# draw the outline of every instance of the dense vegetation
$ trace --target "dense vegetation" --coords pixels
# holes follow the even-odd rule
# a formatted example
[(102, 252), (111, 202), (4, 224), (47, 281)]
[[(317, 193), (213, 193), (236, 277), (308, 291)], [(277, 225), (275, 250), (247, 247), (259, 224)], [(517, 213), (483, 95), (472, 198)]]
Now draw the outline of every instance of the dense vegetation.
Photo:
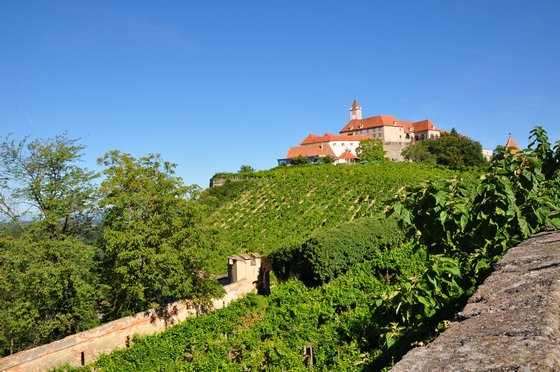
[[(424, 271), (425, 254), (419, 251), (414, 253), (409, 245), (394, 249), (381, 251), (377, 258), (352, 267), (349, 272), (320, 287), (307, 287), (299, 280), (291, 280), (275, 288), (269, 297), (251, 295), (223, 309), (218, 310), (206, 316), (192, 319), (156, 336), (137, 338), (130, 349), (117, 351), (100, 358), (94, 367), (104, 370), (136, 370), (140, 371), (163, 370), (224, 370), (241, 371), (245, 369), (254, 370), (306, 370), (311, 362), (320, 369), (333, 370), (351, 370), (366, 363), (370, 353), (362, 354), (371, 344), (377, 342), (369, 307), (375, 301), (377, 294), (388, 288), (399, 278), (420, 275)], [(304, 356), (304, 348), (313, 349), (313, 359)], [(387, 272), (395, 273), (388, 277)]]
[[(138, 158), (115, 151), (109, 152), (98, 161), (103, 170), (99, 175), (79, 165), (85, 146), (64, 134), (54, 138), (16, 140), (9, 136), (0, 141), (0, 212), (5, 222), (0, 231), (0, 333), (0, 353), (5, 355), (55, 340), (113, 319), (181, 298), (192, 298), (202, 308), (212, 296), (219, 296), (222, 290), (208, 273), (225, 273), (226, 256), (247, 250), (266, 254), (287, 244), (300, 244), (322, 227), (334, 227), (343, 222), (380, 213), (385, 200), (399, 188), (434, 176), (444, 177), (455, 173), (444, 169), (412, 164), (385, 164), (350, 167), (335, 167), (331, 165), (294, 167), (257, 172), (244, 165), (234, 177), (242, 180), (201, 193), (197, 186), (185, 186), (174, 174), (174, 165), (164, 161), (156, 154)], [(332, 272), (339, 273), (347, 269), (349, 262)], [(103, 175), (101, 185), (95, 181)]]
[(136, 339), (133, 347), (104, 356), (95, 364), (96, 368), (112, 370), (267, 370), (306, 370), (313, 366), (320, 370), (381, 369), (389, 365), (413, 345), (422, 343), (445, 327), (446, 321), (474, 290), (476, 286), (489, 272), (494, 262), (512, 245), (546, 227), (559, 227), (560, 145), (552, 147), (541, 127), (532, 132), (531, 149), (522, 153), (513, 153), (508, 149), (499, 148), (491, 167), (478, 184), (460, 179), (437, 180), (403, 189), (392, 203), (388, 215), (395, 214), (409, 239), (409, 244), (379, 250), (376, 257), (353, 266), (345, 273), (318, 287), (307, 287), (301, 281), (293, 279), (276, 287), (268, 298), (250, 296), (209, 316), (190, 320), (160, 335)]
[[(210, 296), (219, 295), (219, 288), (204, 274), (203, 253), (213, 252), (211, 264), (216, 273), (222, 271), (223, 256), (243, 249), (271, 254), (279, 277), (299, 276), (306, 281), (291, 279), (274, 287), (269, 297), (251, 296), (211, 315), (192, 319), (158, 336), (135, 338), (131, 348), (100, 358), (94, 368), (113, 370), (262, 370), (266, 369), (305, 370), (313, 366), (323, 370), (380, 369), (389, 365), (413, 345), (424, 342), (445, 327), (447, 318), (461, 305), (508, 247), (545, 227), (560, 227), (560, 145), (551, 146), (542, 127), (533, 130), (531, 148), (521, 154), (499, 148), (487, 173), (477, 180), (473, 172), (458, 172), (430, 164), (384, 163), (339, 167), (328, 165), (285, 167), (263, 172), (244, 171), (231, 177), (239, 180), (200, 194), (196, 188), (185, 187), (173, 174), (173, 166), (152, 155), (138, 159), (113, 151), (100, 160), (106, 176), (100, 188), (93, 185), (94, 174), (74, 165), (83, 147), (63, 136), (44, 142), (19, 143), (6, 139), (2, 146), (3, 178), (0, 208), (13, 222), (3, 226), (0, 241), (0, 315), (5, 319), (1, 325), (0, 342), (4, 355), (96, 325), (101, 313), (108, 319), (154, 304), (163, 304), (178, 297), (194, 297), (203, 302)], [(33, 205), (35, 219), (25, 224), (18, 209), (7, 202), (17, 200)], [(389, 219), (379, 218), (386, 209)]]
[(280, 248), (300, 245), (321, 229), (335, 227), (343, 223), (364, 217), (381, 215), (387, 203), (401, 187), (418, 184), (428, 179), (446, 179), (459, 175), (475, 183), (478, 172), (460, 172), (430, 164), (400, 163), (383, 162), (375, 164), (362, 164), (351, 166), (313, 165), (294, 167), (284, 167), (253, 173), (217, 174), (217, 178), (243, 179), (243, 182), (231, 182), (224, 185), (206, 190), (200, 197), (200, 201), (208, 206), (207, 224), (216, 228), (217, 249), (212, 253), (210, 267), (214, 273), (226, 272), (225, 256), (246, 251), (268, 254)]
[(356, 149), (356, 153), (360, 160), (365, 161), (384, 161), (386, 160), (385, 156), (386, 152), (383, 148), (383, 142), (379, 137), (374, 139), (360, 141), (359, 145)]
[(106, 176), (100, 188), (94, 181), (97, 175), (78, 165), (84, 147), (65, 135), (46, 140), (15, 140), (7, 136), (0, 144), (0, 213), (5, 222), (0, 231), (0, 355), (6, 355), (64, 337), (96, 325), (102, 321), (141, 311), (153, 306), (163, 305), (177, 298), (194, 298), (201, 306), (212, 297), (220, 295), (224, 291), (204, 270), (203, 252), (212, 249), (212, 241), (202, 223), (200, 209), (191, 196), (196, 190), (186, 187), (173, 174), (174, 166), (153, 155), (138, 159), (118, 152), (110, 152), (101, 161)]
[(396, 219), (377, 216), (363, 218), (349, 222), (337, 227), (322, 230), (317, 233), (300, 245), (283, 248), (271, 253), (269, 257), (276, 277), (284, 280), (295, 276), (307, 285), (315, 285), (327, 282), (345, 272), (351, 267), (364, 260), (378, 258), (383, 251), (398, 247), (404, 240), (404, 235), (397, 225)]
[(482, 147), (480, 143), (460, 134), (454, 129), (448, 133), (444, 133), (438, 138), (421, 141), (411, 142), (402, 152), (403, 157), (410, 161), (435, 163), (455, 168), (474, 166), (484, 166), (488, 164), (482, 153)]

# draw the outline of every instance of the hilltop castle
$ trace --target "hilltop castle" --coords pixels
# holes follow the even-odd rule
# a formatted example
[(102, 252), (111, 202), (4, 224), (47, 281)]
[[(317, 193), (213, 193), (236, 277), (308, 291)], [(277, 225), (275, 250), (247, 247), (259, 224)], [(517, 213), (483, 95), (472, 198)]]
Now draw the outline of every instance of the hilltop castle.
[(360, 141), (377, 138), (382, 140), (387, 157), (394, 161), (402, 161), (401, 150), (413, 141), (438, 138), (442, 131), (436, 128), (434, 124), (428, 119), (415, 122), (400, 120), (393, 116), (387, 115), (379, 115), (363, 119), (361, 107), (355, 99), (350, 108), (350, 121), (339, 131), (339, 135), (326, 133), (322, 136), (310, 134), (298, 145), (289, 149), (286, 158), (278, 159), (278, 165), (291, 164), (291, 160), (299, 156), (307, 157), (312, 162), (316, 162), (320, 157), (330, 156), (335, 159), (335, 164), (342, 164), (357, 161), (356, 150)]

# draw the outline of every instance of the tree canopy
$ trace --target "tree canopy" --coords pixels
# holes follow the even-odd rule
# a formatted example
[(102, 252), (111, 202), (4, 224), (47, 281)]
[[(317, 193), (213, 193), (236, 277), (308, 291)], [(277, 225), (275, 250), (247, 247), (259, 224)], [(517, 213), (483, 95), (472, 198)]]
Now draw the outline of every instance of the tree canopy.
[(435, 163), (455, 168), (467, 166), (483, 166), (488, 163), (482, 154), (482, 147), (480, 143), (460, 134), (454, 129), (449, 133), (444, 133), (439, 138), (413, 142), (406, 148), (402, 152), (403, 157), (408, 160), (418, 162), (422, 161)]
[(378, 139), (372, 139), (368, 140), (360, 141), (359, 147), (356, 150), (356, 154), (361, 160), (372, 161), (381, 161), (385, 160), (385, 155), (386, 151), (384, 151), (383, 146), (383, 140), (376, 138)]
[[(204, 254), (213, 250), (213, 236), (201, 224), (201, 206), (194, 202), (200, 190), (197, 186), (186, 187), (174, 173), (174, 164), (162, 161), (158, 154), (137, 159), (117, 151), (110, 152), (100, 160), (106, 177), (101, 186), (94, 184), (95, 173), (79, 166), (84, 145), (64, 134), (48, 139), (25, 139), (19, 141), (7, 136), (0, 141), (0, 286), (0, 352), (2, 356), (53, 341), (100, 324), (101, 319), (106, 320), (141, 311), (177, 299), (190, 298), (202, 306), (212, 297), (220, 296), (223, 290), (206, 272), (203, 262)], [(96, 217), (102, 212), (102, 224)]]
[(25, 138), (19, 141), (8, 136), (3, 138), (0, 144), (0, 214), (11, 221), (0, 227), (0, 319), (0, 352), (5, 355), (67, 336), (98, 324), (97, 306), (101, 299), (99, 281), (95, 273), (95, 259), (98, 249), (87, 242), (93, 240), (91, 234), (96, 229), (93, 220), (96, 202), (95, 173), (78, 166), (84, 147), (64, 134), (47, 140)]
[(296, 166), (302, 165), (306, 165), (310, 163), (309, 159), (308, 157), (302, 156), (301, 155), (291, 159), (291, 165)]
[(52, 235), (67, 234), (75, 231), (84, 220), (90, 219), (95, 206), (95, 187), (92, 182), (97, 175), (90, 171), (77, 165), (82, 155), (83, 145), (78, 144), (79, 139), (68, 138), (66, 133), (47, 140), (36, 139), (30, 141), (27, 137), (18, 142), (9, 136), (4, 137), (0, 145), (0, 211), (12, 220), (17, 221), (30, 214), (37, 220), (41, 222), (42, 227)]
[(220, 287), (204, 273), (200, 252), (211, 250), (211, 241), (199, 227), (200, 217), (196, 205), (188, 199), (197, 193), (198, 187), (185, 187), (180, 178), (174, 176), (174, 164), (162, 161), (159, 155), (150, 155), (138, 159), (113, 150), (98, 161), (107, 168), (103, 172), (106, 177), (101, 186), (102, 199), (99, 204), (105, 208), (103, 216), (103, 272), (102, 279), (110, 288), (108, 295), (110, 304), (109, 313), (111, 317), (118, 317), (140, 311), (156, 305), (163, 305), (180, 298), (207, 298), (220, 294)]
[(241, 165), (240, 169), (239, 169), (238, 173), (253, 172), (256, 170), (251, 166), (249, 165)]

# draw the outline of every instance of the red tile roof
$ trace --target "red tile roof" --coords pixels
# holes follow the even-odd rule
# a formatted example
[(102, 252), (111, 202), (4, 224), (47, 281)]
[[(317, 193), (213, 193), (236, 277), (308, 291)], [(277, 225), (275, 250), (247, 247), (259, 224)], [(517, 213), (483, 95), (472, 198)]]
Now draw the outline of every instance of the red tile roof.
[(403, 127), (405, 133), (410, 133), (412, 127), (414, 132), (430, 130), (438, 130), (432, 122), (428, 120), (424, 120), (416, 122), (411, 122), (397, 119), (395, 116), (387, 115), (380, 115), (371, 117), (360, 120), (352, 120), (347, 123), (344, 128), (340, 130), (340, 133), (350, 133), (362, 129), (366, 129), (385, 126), (392, 126)]
[(360, 159), (359, 157), (355, 155), (348, 151), (346, 151), (342, 153), (337, 159)]
[(323, 136), (319, 136), (311, 134), (306, 137), (299, 145), (305, 145), (317, 143), (324, 143), (332, 141), (358, 141), (367, 140), (373, 138), (370, 136), (362, 135), (358, 135), (349, 137), (348, 135), (337, 135), (326, 133)]
[(357, 130), (392, 125), (400, 126), (404, 126), (396, 117), (387, 115), (381, 115), (358, 120), (353, 120), (349, 121), (346, 125), (339, 133), (349, 132)]
[(330, 146), (326, 145), (325, 146), (317, 145), (307, 145), (305, 146), (296, 146), (290, 148), (286, 157), (288, 159), (294, 158), (300, 156), (308, 157), (315, 156), (324, 156), (329, 155), (335, 157), (335, 155)]
[(431, 121), (426, 119), (427, 120), (424, 120), (412, 123), (412, 125), (414, 128), (414, 132), (426, 131), (429, 130), (438, 130), (435, 126)]

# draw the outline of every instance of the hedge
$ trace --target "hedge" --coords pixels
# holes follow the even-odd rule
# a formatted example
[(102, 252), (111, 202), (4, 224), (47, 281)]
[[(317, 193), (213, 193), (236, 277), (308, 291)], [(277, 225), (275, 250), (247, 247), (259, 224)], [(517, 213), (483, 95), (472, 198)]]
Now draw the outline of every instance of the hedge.
[(394, 218), (376, 217), (369, 217), (349, 222), (334, 228), (324, 230), (316, 234), (300, 245), (289, 246), (273, 252), (269, 257), (271, 261), (275, 275), (282, 280), (292, 277), (297, 277), (308, 285), (316, 285), (327, 282), (345, 272), (356, 263), (366, 260), (374, 260), (380, 257), (381, 250), (388, 249), (400, 245), (405, 239)]

